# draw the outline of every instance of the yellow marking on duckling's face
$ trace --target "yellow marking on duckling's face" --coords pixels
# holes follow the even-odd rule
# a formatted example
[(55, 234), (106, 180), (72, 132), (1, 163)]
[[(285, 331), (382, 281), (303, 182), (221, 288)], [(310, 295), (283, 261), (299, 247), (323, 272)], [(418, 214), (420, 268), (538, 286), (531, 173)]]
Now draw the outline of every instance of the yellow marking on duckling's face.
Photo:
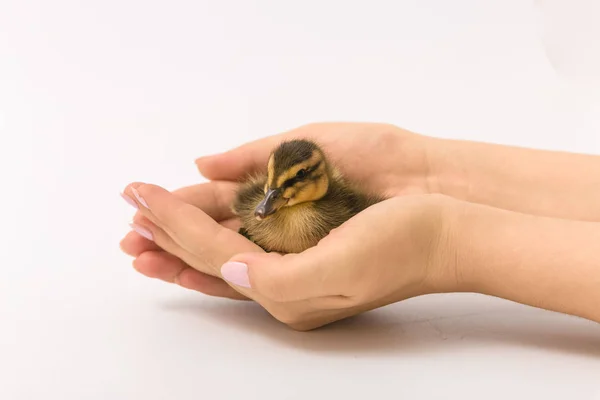
[(274, 159), (274, 155), (271, 155), (268, 162), (267, 169), (267, 182), (265, 188), (265, 192), (266, 192), (269, 186), (273, 187), (273, 183), (275, 176), (275, 171), (274, 166), (275, 162)]
[(281, 174), (277, 178), (277, 187), (282, 187), (285, 183), (285, 182), (295, 178), (300, 170), (307, 170), (323, 161), (323, 156), (318, 151), (314, 151), (310, 159), (296, 164), (286, 170)]
[[(267, 178), (264, 188), (265, 198), (257, 208), (257, 213), (261, 219), (276, 212), (281, 208), (318, 200), (326, 194), (329, 186), (329, 172), (324, 155), (319, 149), (314, 149), (311, 153), (298, 157), (303, 149), (299, 149), (300, 153), (294, 153), (295, 149), (291, 149), (289, 153), (273, 153), (269, 159), (267, 166)], [(299, 161), (292, 161), (295, 157)]]
[(329, 186), (329, 180), (326, 169), (324, 164), (322, 162), (315, 170), (310, 173), (305, 181), (301, 181), (296, 183), (284, 192), (284, 197), (289, 199), (286, 206), (291, 206), (302, 203), (319, 200), (321, 198), (326, 194)]

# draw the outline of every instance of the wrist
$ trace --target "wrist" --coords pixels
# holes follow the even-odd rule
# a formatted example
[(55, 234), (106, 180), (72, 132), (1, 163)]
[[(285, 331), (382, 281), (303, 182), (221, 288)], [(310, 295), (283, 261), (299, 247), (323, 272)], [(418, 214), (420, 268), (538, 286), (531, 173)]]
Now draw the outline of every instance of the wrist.
[[(469, 180), (473, 178), (469, 176), (469, 166), (474, 162), (471, 158), (474, 152), (467, 147), (473, 143), (447, 139), (437, 138), (411, 132), (398, 128), (396, 138), (399, 138), (396, 153), (401, 155), (403, 161), (397, 175), (403, 177), (413, 178), (411, 182), (403, 182), (403, 186), (418, 187), (422, 193), (439, 194), (463, 200), (469, 200), (469, 188), (475, 184)], [(484, 151), (484, 147), (477, 150)]]
[(446, 194), (441, 189), (442, 180), (447, 177), (440, 173), (445, 170), (440, 166), (444, 163), (439, 159), (443, 154), (443, 145), (438, 139), (390, 125), (384, 140), (380, 139), (385, 145), (385, 154), (389, 154), (391, 158), (390, 164), (395, 166), (389, 172), (387, 183), (391, 191), (389, 194), (393, 196), (411, 194)]
[(466, 212), (470, 204), (442, 194), (431, 194), (426, 197), (432, 200), (428, 203), (433, 205), (432, 213), (435, 217), (432, 226), (435, 233), (427, 235), (433, 238), (426, 249), (426, 259), (425, 268), (427, 272), (425, 280), (425, 293), (450, 293), (471, 291), (471, 279), (466, 272), (467, 265), (461, 262), (460, 258), (462, 254), (463, 242), (465, 237), (461, 229), (461, 219)]
[[(501, 224), (503, 219), (514, 213), (479, 204), (472, 203), (441, 194), (429, 195), (436, 200), (438, 220), (434, 244), (430, 252), (428, 282), (432, 293), (455, 293), (466, 292), (486, 294), (490, 294), (490, 286), (493, 282), (492, 274), (486, 274), (484, 266), (499, 254), (487, 251), (486, 243), (492, 239), (494, 230), (507, 231), (507, 227)], [(493, 243), (501, 250), (505, 243)]]
[(514, 238), (520, 230), (524, 229), (523, 223), (535, 217), (476, 203), (469, 202), (449, 197), (443, 215), (440, 241), (444, 246), (442, 253), (443, 259), (439, 261), (441, 270), (445, 271), (448, 289), (454, 292), (467, 292), (491, 295), (496, 295), (496, 288), (499, 268), (506, 268), (510, 270), (510, 265), (517, 265), (522, 262), (519, 258), (522, 254), (515, 245)]
[(451, 245), (446, 270), (454, 273), (453, 291), (477, 293), (492, 296), (543, 309), (579, 316), (600, 322), (600, 314), (596, 306), (600, 301), (597, 244), (600, 239), (600, 225), (580, 221), (557, 219), (520, 213), (478, 204), (456, 201), (453, 211), (447, 214), (446, 230), (452, 233), (447, 240)]
[(426, 168), (427, 171), (426, 180), (429, 193), (436, 193), (462, 200), (469, 201), (469, 188), (474, 186), (474, 182), (470, 182), (469, 171), (470, 160), (466, 159), (470, 156), (470, 151), (465, 151), (464, 147), (468, 145), (468, 142), (462, 142), (453, 140), (430, 137), (425, 137), (423, 141), (426, 154), (425, 158), (427, 163)]

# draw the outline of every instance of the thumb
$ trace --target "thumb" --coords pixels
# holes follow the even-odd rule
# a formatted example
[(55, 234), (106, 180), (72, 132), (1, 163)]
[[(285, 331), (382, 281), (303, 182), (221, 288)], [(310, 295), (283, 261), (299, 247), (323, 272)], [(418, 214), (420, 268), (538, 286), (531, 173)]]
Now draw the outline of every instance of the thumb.
[(234, 285), (249, 289), (270, 300), (277, 302), (290, 302), (311, 299), (336, 294), (337, 285), (335, 281), (335, 275), (336, 265), (328, 260), (327, 253), (313, 248), (302, 253), (281, 255), (276, 253), (246, 253), (236, 255), (222, 266), (221, 273), (223, 279)]

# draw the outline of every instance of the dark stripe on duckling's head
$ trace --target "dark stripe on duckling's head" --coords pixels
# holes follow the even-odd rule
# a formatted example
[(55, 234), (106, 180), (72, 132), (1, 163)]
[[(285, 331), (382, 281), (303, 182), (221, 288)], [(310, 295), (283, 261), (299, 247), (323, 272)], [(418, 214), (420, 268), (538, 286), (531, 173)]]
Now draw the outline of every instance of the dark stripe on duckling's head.
[(295, 183), (310, 178), (311, 173), (319, 168), (321, 164), (326, 162), (323, 153), (317, 144), (308, 140), (298, 140), (283, 141), (273, 152), (269, 160), (267, 168), (268, 172), (267, 187), (272, 189), (277, 188), (289, 187)]
[(275, 176), (279, 176), (293, 167), (309, 160), (313, 157), (314, 153), (318, 151), (320, 154), (320, 150), (316, 144), (307, 140), (292, 140), (281, 143), (273, 153), (274, 163), (275, 168), (274, 171)]
[(281, 201), (287, 201), (286, 205), (291, 205), (309, 201), (316, 201), (326, 194), (329, 184), (328, 168), (327, 161), (323, 152), (316, 143), (308, 140), (291, 140), (280, 144), (272, 153), (267, 166), (267, 180), (264, 190), (266, 194), (275, 189), (283, 195)]

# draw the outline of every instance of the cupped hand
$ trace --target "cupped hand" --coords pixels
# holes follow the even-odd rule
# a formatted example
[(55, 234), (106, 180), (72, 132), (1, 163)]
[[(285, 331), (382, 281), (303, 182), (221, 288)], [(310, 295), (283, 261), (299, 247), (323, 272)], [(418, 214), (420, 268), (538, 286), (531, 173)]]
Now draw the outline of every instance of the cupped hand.
[(262, 305), (271, 315), (295, 329), (303, 330), (312, 329), (378, 307), (422, 294), (448, 291), (453, 289), (455, 275), (447, 260), (454, 259), (446, 253), (449, 241), (445, 222), (450, 200), (438, 195), (420, 195), (395, 197), (367, 209), (333, 231), (317, 245), (299, 254), (282, 255), (265, 252), (237, 233), (219, 224), (204, 212), (158, 186), (136, 183), (126, 187), (125, 194), (134, 200), (144, 218), (140, 223), (150, 232), (157, 245), (182, 260), (195, 269), (217, 275), (238, 296), (252, 299)]
[(405, 194), (422, 194), (430, 192), (430, 185), (435, 184), (428, 175), (430, 168), (428, 161), (428, 151), (430, 138), (388, 124), (368, 123), (316, 123), (303, 126), (286, 132), (250, 142), (224, 153), (200, 158), (196, 162), (200, 173), (209, 180), (236, 181), (255, 171), (266, 171), (268, 158), (271, 151), (284, 140), (299, 138), (311, 139), (319, 143), (332, 163), (350, 180), (364, 185), (366, 189), (390, 196)]
[[(256, 171), (264, 171), (269, 154), (274, 147), (283, 140), (294, 138), (310, 138), (318, 141), (341, 171), (352, 180), (361, 182), (369, 189), (389, 196), (427, 193), (432, 182), (427, 175), (427, 138), (387, 124), (361, 123), (320, 123), (307, 125), (290, 131), (245, 144), (228, 152), (198, 159), (197, 164), (200, 173), (212, 182), (181, 189), (174, 192), (180, 199), (198, 208), (225, 227), (237, 230), (239, 223), (231, 213), (229, 206), (233, 198), (237, 182), (249, 173)], [(180, 285), (210, 295), (246, 299), (218, 278), (214, 271), (206, 268), (199, 270), (192, 268), (184, 261), (133, 230), (122, 240), (121, 247), (124, 252), (134, 257), (134, 267), (144, 275)], [(134, 219), (136, 223), (144, 222), (144, 217), (139, 212)]]
[[(204, 264), (202, 270), (193, 269), (186, 261), (191, 256), (183, 251), (179, 246), (174, 249), (171, 240), (163, 242), (166, 237), (159, 232), (158, 238), (145, 227), (153, 225), (151, 221), (138, 211), (134, 216), (132, 226), (133, 230), (124, 237), (120, 244), (122, 250), (127, 254), (134, 257), (133, 266), (139, 272), (148, 277), (179, 285), (185, 288), (201, 292), (208, 295), (246, 300), (248, 299), (234, 290), (217, 276), (215, 266)], [(184, 204), (202, 211), (205, 215), (221, 228), (237, 232), (240, 226), (239, 220), (235, 218), (230, 208), (230, 204), (235, 194), (236, 184), (231, 182), (215, 181), (182, 188), (173, 192), (173, 197), (178, 200), (178, 204)], [(128, 196), (124, 197), (132, 205), (138, 208), (137, 202)]]

